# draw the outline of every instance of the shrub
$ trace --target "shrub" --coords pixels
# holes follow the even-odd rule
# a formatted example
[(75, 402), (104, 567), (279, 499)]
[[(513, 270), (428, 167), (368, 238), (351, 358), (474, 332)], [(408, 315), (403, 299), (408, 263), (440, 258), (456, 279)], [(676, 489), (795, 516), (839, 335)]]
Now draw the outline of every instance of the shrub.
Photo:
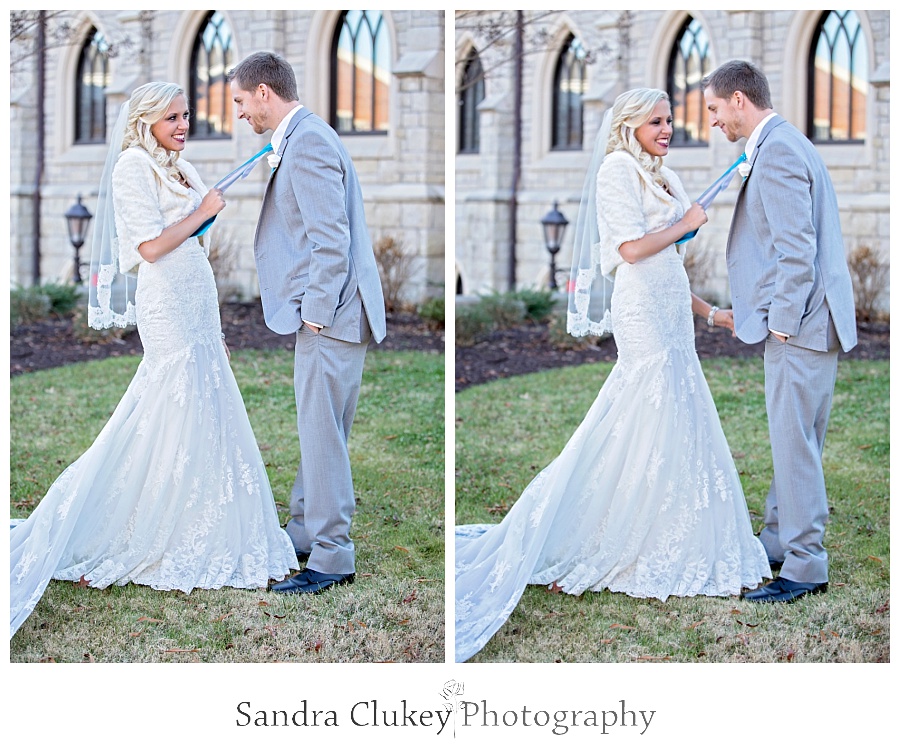
[(61, 316), (68, 316), (82, 303), (83, 299), (82, 289), (74, 284), (60, 283), (48, 283), (39, 287), (39, 291), (45, 294), (49, 298), (51, 306), (51, 313), (57, 314)]
[(550, 316), (548, 322), (548, 339), (553, 346), (561, 350), (576, 351), (584, 350), (594, 346), (604, 339), (611, 336), (607, 334), (600, 336), (589, 335), (578, 337), (570, 335), (567, 331), (567, 312), (563, 310), (556, 310)]
[[(536, 323), (548, 322), (553, 324), (557, 307), (558, 295), (554, 290), (529, 288), (515, 291), (480, 294), (476, 303), (457, 308), (456, 325), (456, 341), (458, 345), (472, 345), (491, 329), (509, 329), (530, 321)], [(577, 342), (565, 333), (565, 312), (563, 307), (561, 322), (558, 326), (562, 334), (559, 344), (568, 347), (578, 347)]]
[(695, 240), (686, 244), (683, 259), (685, 270), (693, 292), (703, 295), (709, 301), (712, 297), (709, 291), (709, 284), (713, 277), (716, 263), (716, 252), (701, 240)]
[(383, 236), (372, 245), (380, 277), (387, 311), (397, 311), (403, 308), (403, 292), (410, 279), (413, 265), (413, 257), (405, 251), (403, 243), (391, 236)]
[(218, 299), (220, 304), (227, 300), (238, 297), (237, 287), (228, 283), (233, 272), (236, 268), (240, 245), (229, 228), (227, 226), (217, 229), (211, 228), (206, 235), (204, 242), (208, 249), (208, 258), (213, 271), (218, 293)]
[(495, 293), (479, 296), (480, 301), (473, 306), (484, 311), (495, 328), (500, 329), (510, 328), (522, 323), (525, 319), (527, 314), (527, 306), (518, 296), (516, 292), (508, 292), (506, 293)]
[(492, 329), (492, 321), (488, 312), (479, 304), (457, 307), (454, 325), (456, 329), (455, 337), (457, 346), (472, 346)]
[(73, 328), (73, 336), (80, 342), (86, 344), (102, 344), (120, 340), (128, 333), (136, 329), (133, 325), (126, 328), (112, 328), (101, 330), (95, 329), (89, 326), (87, 320), (87, 306), (76, 309), (72, 318)]
[(848, 257), (848, 265), (852, 281), (857, 318), (864, 321), (871, 321), (877, 318), (879, 313), (878, 302), (886, 294), (889, 283), (889, 267), (887, 262), (878, 251), (867, 245), (862, 245), (855, 248)]
[(38, 287), (27, 287), (18, 286), (10, 290), (10, 326), (15, 326), (32, 323), (47, 318), (52, 310), (52, 302), (50, 297)]
[(537, 323), (544, 322), (548, 319), (556, 304), (554, 291), (547, 289), (529, 288), (517, 291), (514, 295), (517, 299), (523, 302), (526, 308), (526, 317)]
[(445, 325), (445, 298), (442, 296), (429, 299), (422, 303), (418, 308), (418, 314), (426, 323), (431, 329), (442, 329)]

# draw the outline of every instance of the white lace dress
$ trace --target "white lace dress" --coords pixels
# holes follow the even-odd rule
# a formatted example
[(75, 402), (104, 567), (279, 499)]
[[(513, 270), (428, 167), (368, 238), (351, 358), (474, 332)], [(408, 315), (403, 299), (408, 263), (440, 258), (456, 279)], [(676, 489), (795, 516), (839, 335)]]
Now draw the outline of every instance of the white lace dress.
[[(139, 264), (135, 312), (145, 355), (123, 398), (91, 447), (59, 476), (28, 519), (11, 529), (10, 552), (11, 636), (34, 609), (50, 579), (79, 581), (82, 577), (98, 588), (131, 582), (165, 590), (265, 587), (270, 578), (281, 578), (298, 565), (291, 540), (280, 526), (266, 471), (222, 342), (216, 287), (206, 253), (194, 237), (157, 262)], [(195, 210), (206, 189), (189, 163), (179, 162), (194, 191), (167, 179), (142, 149), (130, 148), (119, 158), (113, 180), (121, 264), (126, 269), (139, 262), (136, 247)]]
[(691, 203), (674, 173), (664, 171), (675, 198), (656, 185), (629, 155), (617, 152), (606, 159), (598, 174), (598, 208), (603, 265), (617, 269), (611, 309), (618, 360), (585, 418), (558, 457), (533, 480), (500, 524), (456, 526), (455, 628), (457, 661), (465, 661), (481, 649), (502, 625), (518, 603), (526, 584), (557, 584), (569, 594), (607, 589), (640, 598), (735, 595), (771, 575), (765, 551), (753, 534), (739, 478), (695, 349), (689, 284), (681, 258), (674, 245), (636, 264), (624, 264), (618, 254), (619, 245), (676, 222)]

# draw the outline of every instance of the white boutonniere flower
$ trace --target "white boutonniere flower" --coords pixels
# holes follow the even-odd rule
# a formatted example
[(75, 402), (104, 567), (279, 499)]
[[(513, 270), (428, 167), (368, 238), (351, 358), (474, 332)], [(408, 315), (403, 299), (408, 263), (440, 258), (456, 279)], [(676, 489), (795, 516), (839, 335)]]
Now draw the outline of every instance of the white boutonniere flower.
[(738, 165), (738, 171), (741, 176), (742, 180), (746, 180), (750, 173), (753, 166), (750, 163), (745, 161)]
[(281, 160), (281, 156), (277, 154), (271, 154), (267, 156), (267, 160), (269, 165), (273, 170), (277, 168)]

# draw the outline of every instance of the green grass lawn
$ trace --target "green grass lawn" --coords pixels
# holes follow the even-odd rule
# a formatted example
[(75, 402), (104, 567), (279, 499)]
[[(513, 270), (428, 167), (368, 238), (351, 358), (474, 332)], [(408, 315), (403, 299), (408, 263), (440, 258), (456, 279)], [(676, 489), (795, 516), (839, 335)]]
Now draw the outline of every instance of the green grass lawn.
[[(824, 459), (831, 514), (825, 538), (830, 557), (829, 593), (785, 605), (754, 605), (735, 598), (671, 598), (665, 602), (640, 600), (606, 591), (574, 597), (530, 585), (510, 619), (471, 662), (884, 662), (889, 660), (889, 362), (842, 361), (839, 370)], [(498, 381), (464, 390), (456, 398), (456, 523), (499, 521), (534, 475), (557, 455), (589, 409), (612, 364), (600, 364), (549, 371)], [(758, 531), (772, 469), (765, 409), (762, 360), (714, 359), (702, 363), (742, 480), (754, 528)]]
[[(442, 356), (413, 352), (375, 351), (368, 353), (357, 415), (349, 444), (358, 505), (351, 532), (357, 547), (356, 584), (312, 597), (279, 596), (263, 591), (236, 590), (161, 592), (135, 585), (98, 590), (52, 581), (38, 606), (10, 642), (10, 661), (207, 662), (444, 662), (444, 371)], [(121, 357), (22, 375), (10, 381), (11, 459), (11, 517), (25, 517), (61, 471), (89, 446), (123, 394), (140, 360)], [(289, 351), (239, 351), (231, 359), (268, 472), (282, 522), (288, 520), (287, 504), (299, 457), (293, 390), (293, 353)]]

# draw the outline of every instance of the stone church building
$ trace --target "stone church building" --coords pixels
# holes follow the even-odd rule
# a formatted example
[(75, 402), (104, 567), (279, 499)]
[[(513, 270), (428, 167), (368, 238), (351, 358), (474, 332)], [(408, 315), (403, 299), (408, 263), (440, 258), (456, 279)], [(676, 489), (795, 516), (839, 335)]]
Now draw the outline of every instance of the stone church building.
[[(743, 141), (732, 145), (717, 129), (711, 134), (700, 87), (702, 77), (727, 60), (738, 58), (755, 62), (769, 78), (775, 110), (812, 139), (828, 167), (837, 192), (847, 253), (866, 244), (886, 258), (889, 252), (890, 198), (890, 48), (888, 11), (671, 10), (649, 11), (531, 11), (518, 12), (458, 11), (455, 20), (456, 163), (455, 186), (456, 215), (455, 254), (457, 293), (472, 294), (549, 284), (550, 259), (541, 222), (557, 203), (568, 224), (556, 261), (558, 286), (564, 289), (571, 262), (572, 239), (583, 182), (603, 114), (620, 92), (643, 85), (667, 90), (672, 101), (675, 131), (666, 164), (679, 174), (690, 196), (698, 195), (741, 154)], [(722, 302), (729, 302), (724, 258), (725, 242), (738, 184), (736, 180), (709, 209), (710, 221), (689, 245), (695, 286)]]
[[(409, 268), (404, 298), (412, 303), (443, 293), (445, 217), (445, 19), (442, 11), (226, 10), (47, 11), (43, 42), (35, 22), (38, 11), (15, 11), (11, 14), (10, 211), (10, 274), (12, 284), (74, 279), (74, 252), (63, 217), (79, 196), (89, 212), (95, 208), (98, 183), (107, 152), (107, 129), (111, 129), (121, 105), (138, 85), (151, 80), (175, 81), (187, 89), (192, 115), (191, 131), (185, 154), (209, 186), (263, 147), (268, 140), (237, 119), (224, 74), (248, 53), (267, 49), (283, 55), (294, 67), (302, 104), (334, 125), (350, 152), (360, 177), (372, 241), (400, 245)], [(263, 165), (227, 191), (227, 207), (208, 234), (220, 258), (219, 283), (240, 297), (254, 297), (258, 291), (251, 244), (267, 175)], [(90, 230), (80, 260), (89, 260)]]

